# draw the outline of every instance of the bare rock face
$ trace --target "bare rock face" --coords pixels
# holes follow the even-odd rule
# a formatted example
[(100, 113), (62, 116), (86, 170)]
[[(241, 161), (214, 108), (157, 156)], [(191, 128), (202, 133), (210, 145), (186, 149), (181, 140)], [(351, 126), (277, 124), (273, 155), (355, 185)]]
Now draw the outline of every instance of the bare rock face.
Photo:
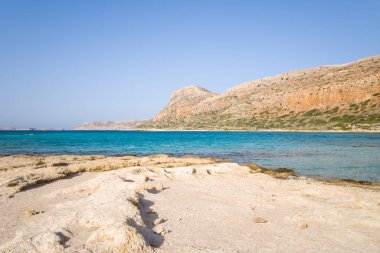
[(290, 72), (241, 84), (218, 95), (196, 86), (189, 86), (175, 92), (168, 104), (162, 111), (150, 120), (137, 127), (144, 128), (199, 129), (272, 129), (347, 130), (363, 129), (368, 130), (380, 130), (380, 55), (345, 64), (332, 66), (325, 66)]
[[(30, 223), (17, 232), (14, 238), (0, 246), (0, 252), (30, 252), (34, 253), (47, 252), (137, 252), (155, 252), (151, 246), (155, 244), (152, 238), (145, 237), (151, 228), (154, 234), (162, 235), (172, 232), (166, 223), (166, 219), (157, 219), (152, 222), (153, 228), (148, 227), (141, 213), (143, 203), (141, 192), (153, 190), (157, 192), (164, 190), (162, 183), (149, 180), (147, 178), (174, 178), (183, 176), (182, 170), (174, 167), (167, 168), (135, 166), (108, 171), (101, 173), (94, 178), (73, 186), (56, 190), (41, 196), (48, 201), (58, 201), (51, 210), (44, 212), (39, 212), (32, 210), (27, 211), (23, 214), (28, 216)], [(201, 164), (188, 166), (193, 173), (185, 175), (189, 177), (203, 175), (211, 176), (216, 174), (247, 175), (251, 172), (248, 167), (243, 167), (234, 163), (202, 164), (204, 158), (200, 158)], [(167, 160), (172, 162), (175, 158), (167, 156)]]
[[(3, 172), (0, 176), (0, 195), (12, 197), (17, 193), (31, 188), (35, 186), (40, 185), (58, 180), (67, 178), (71, 175), (86, 172), (94, 172), (114, 170), (127, 167), (142, 166), (149, 166), (152, 168), (167, 168), (214, 163), (219, 160), (211, 158), (202, 158), (189, 156), (179, 157), (173, 157), (163, 154), (158, 154), (149, 156), (141, 157), (130, 155), (114, 157), (100, 156), (52, 156), (22, 155), (0, 157), (0, 172)], [(128, 175), (127, 181), (131, 180), (135, 182), (139, 182), (139, 185), (148, 179), (139, 175)], [(163, 186), (156, 185), (146, 186), (143, 187), (150, 187), (159, 190)], [(130, 185), (131, 188), (137, 185)]]
[[(135, 229), (136, 226), (143, 226), (143, 222), (139, 213), (138, 207), (130, 200), (136, 193), (128, 189), (129, 182), (124, 182), (123, 177), (129, 174), (130, 169), (122, 169), (117, 171), (107, 172), (93, 179), (68, 189), (63, 189), (45, 196), (47, 199), (52, 198), (63, 198), (75, 195), (78, 199), (57, 204), (55, 208), (48, 213), (38, 215), (39, 217), (23, 230), (18, 232), (16, 237), (12, 240), (0, 247), (0, 252), (152, 252), (151, 247), (146, 243), (144, 239)], [(77, 238), (85, 238), (85, 242), (82, 241)]]
[(171, 121), (175, 122), (178, 119), (182, 119), (191, 114), (194, 108), (203, 101), (209, 98), (216, 96), (217, 95), (205, 89), (194, 85), (191, 86), (185, 87), (174, 92), (168, 104), (163, 111), (157, 114), (153, 119), (153, 121), (166, 121), (170, 124)]
[[(259, 252), (263, 250), (270, 252), (293, 252), (295, 248), (301, 252), (330, 252), (332, 248), (337, 252), (377, 252), (379, 247), (378, 233), (380, 226), (378, 198), (379, 194), (377, 188), (366, 189), (355, 187), (343, 187), (309, 179), (278, 180), (262, 173), (251, 173), (260, 168), (263, 173), (265, 168), (253, 165), (245, 166), (225, 162), (216, 164), (205, 158), (186, 157), (178, 158), (162, 155), (145, 157), (65, 156), (36, 157), (23, 155), (2, 157), (0, 161), (0, 170), (4, 176), (13, 170), (15, 175), (22, 175), (30, 170), (29, 166), (67, 163), (67, 169), (75, 171), (76, 166), (85, 166), (86, 171), (105, 171), (94, 174), (85, 173), (69, 180), (64, 180), (18, 193), (12, 199), (0, 198), (0, 208), (4, 213), (0, 220), (2, 231), (0, 239), (7, 238), (0, 243), (0, 252), (116, 252)], [(8, 187), (0, 181), (0, 197)], [(46, 173), (53, 173), (51, 168)], [(282, 167), (281, 172), (288, 171)]]

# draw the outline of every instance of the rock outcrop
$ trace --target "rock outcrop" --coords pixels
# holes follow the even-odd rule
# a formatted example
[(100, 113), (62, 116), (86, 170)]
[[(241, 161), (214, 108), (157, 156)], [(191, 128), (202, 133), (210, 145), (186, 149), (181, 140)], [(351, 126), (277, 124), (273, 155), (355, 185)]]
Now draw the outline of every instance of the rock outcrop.
[(289, 129), (312, 130), (353, 130), (357, 129), (372, 130), (380, 130), (380, 55), (345, 64), (330, 66), (325, 66), (295, 71), (244, 83), (232, 88), (221, 94), (215, 94), (205, 89), (195, 86), (189, 86), (174, 92), (167, 106), (159, 113), (148, 121), (138, 126), (140, 128), (185, 129), (245, 129), (249, 130), (262, 129)]
[(194, 108), (203, 101), (210, 98), (211, 98), (217, 95), (203, 88), (193, 85), (191, 86), (188, 86), (178, 90), (173, 93), (171, 98), (168, 104), (163, 111), (159, 113), (154, 117), (154, 121), (174, 121), (179, 118), (181, 119), (185, 118), (189, 115), (191, 115)]
[[(53, 208), (45, 212), (25, 211), (24, 215), (29, 218), (30, 222), (17, 232), (14, 238), (0, 246), (0, 252), (29, 252), (33, 253), (48, 252), (118, 252), (122, 253), (133, 252), (155, 252), (152, 248), (160, 245), (159, 241), (163, 234), (171, 231), (162, 224), (167, 221), (161, 218), (154, 222), (147, 224), (146, 210), (142, 211), (143, 207), (141, 193), (145, 191), (158, 193), (164, 189), (161, 183), (154, 180), (161, 178), (173, 180), (185, 176), (207, 176), (219, 174), (246, 175), (250, 174), (250, 169), (234, 163), (207, 164), (207, 158), (177, 158), (166, 156), (145, 157), (146, 164), (153, 164), (149, 167), (135, 166), (112, 170), (100, 174), (94, 178), (73, 186), (57, 190), (42, 196), (47, 202), (51, 201), (58, 202)], [(186, 165), (198, 159), (195, 166), (181, 167), (177, 170), (174, 165)], [(183, 173), (185, 169), (189, 169), (190, 173)], [(167, 161), (162, 166), (160, 161)], [(143, 162), (142, 157), (139, 162)]]
[[(14, 156), (0, 157), (0, 214), (0, 252), (30, 252), (34, 253), (55, 252), (121, 252), (262, 252), (293, 252), (295, 248), (300, 252), (346, 252), (377, 252), (379, 247), (378, 232), (380, 228), (379, 206), (379, 190), (375, 187), (344, 187), (302, 177), (274, 178), (266, 174), (265, 168), (255, 165), (243, 166), (228, 162), (217, 162), (209, 158), (183, 157), (172, 157), (165, 154), (145, 157), (123, 156), (119, 157), (89, 156)], [(58, 172), (63, 167), (73, 172), (82, 167), (75, 177), (29, 188), (17, 193), (12, 198), (6, 197), (7, 189), (19, 186), (6, 186), (4, 179), (23, 178), (27, 181), (32, 173), (51, 174), (55, 168)], [(280, 168), (277, 173), (290, 173), (288, 169)], [(45, 167), (32, 167), (36, 165)]]
[(100, 155), (86, 156), (64, 155), (50, 156), (28, 155), (24, 155), (6, 156), (0, 157), (0, 198), (6, 196), (11, 197), (15, 194), (33, 187), (62, 179), (85, 172), (95, 172), (108, 171), (127, 167), (140, 166), (146, 166), (162, 168), (166, 168), (179, 167), (193, 165), (210, 164), (221, 161), (217, 159), (204, 157), (204, 158), (190, 156), (178, 157), (173, 157), (163, 154), (141, 157), (133, 155), (117, 156), (104, 156)]
[[(32, 221), (30, 225), (19, 231), (14, 239), (0, 246), (0, 252), (111, 252), (153, 252), (151, 248), (133, 226), (143, 226), (143, 222), (139, 213), (139, 209), (130, 199), (134, 198), (138, 199), (135, 192), (128, 189), (128, 185), (122, 177), (128, 172), (128, 168), (115, 172), (105, 173), (93, 179), (68, 189), (63, 189), (46, 196), (47, 200), (58, 197), (64, 199), (68, 196), (77, 195), (78, 199), (57, 204), (55, 208), (49, 212), (41, 215)], [(78, 240), (78, 238), (84, 238), (84, 240)], [(133, 220), (133, 225), (129, 222)]]

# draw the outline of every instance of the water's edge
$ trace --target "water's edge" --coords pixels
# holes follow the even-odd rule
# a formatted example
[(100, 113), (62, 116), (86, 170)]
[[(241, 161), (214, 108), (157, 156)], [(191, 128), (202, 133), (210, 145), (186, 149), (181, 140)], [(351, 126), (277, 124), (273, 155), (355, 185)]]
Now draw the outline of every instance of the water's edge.
[(334, 133), (312, 132), (276, 132), (210, 131), (206, 132), (198, 131), (87, 131), (80, 131), (0, 131), (0, 154), (5, 155), (26, 154), (49, 155), (108, 155), (106, 156), (129, 154), (144, 156), (154, 154), (168, 154), (174, 156), (190, 155), (204, 157), (212, 157), (228, 159), (239, 164), (255, 164), (270, 169), (285, 167), (294, 169), (298, 174), (311, 177), (336, 178), (345, 178), (363, 181), (380, 182), (380, 156), (375, 154), (380, 154), (380, 134), (374, 133)]
[[(203, 156), (205, 157), (189, 155), (185, 155), (185, 157), (194, 157), (209, 158), (215, 160), (215, 163), (226, 162), (231, 162), (236, 163), (242, 166), (245, 166), (250, 168), (252, 172), (266, 174), (278, 179), (283, 180), (293, 179), (302, 180), (307, 180), (309, 179), (324, 183), (342, 186), (351, 186), (365, 188), (367, 189), (380, 190), (380, 181), (372, 181), (360, 180), (349, 178), (339, 178), (318, 176), (300, 175), (296, 170), (284, 167), (280, 167), (275, 169), (271, 168), (267, 168), (256, 164), (244, 164), (238, 163), (228, 159), (223, 158), (211, 157)], [(15, 156), (41, 156), (45, 157), (54, 156), (64, 156), (68, 154), (24, 154), (6, 155), (0, 154), (0, 158), (2, 157)], [(103, 156), (108, 157), (118, 157), (129, 156), (144, 157), (149, 155), (140, 156), (133, 154), (119, 154), (109, 155), (103, 154)], [(150, 154), (151, 155), (167, 155), (173, 157), (182, 157), (171, 154), (160, 153)], [(87, 156), (92, 154), (85, 155), (81, 154), (79, 155), (69, 154), (75, 156)]]

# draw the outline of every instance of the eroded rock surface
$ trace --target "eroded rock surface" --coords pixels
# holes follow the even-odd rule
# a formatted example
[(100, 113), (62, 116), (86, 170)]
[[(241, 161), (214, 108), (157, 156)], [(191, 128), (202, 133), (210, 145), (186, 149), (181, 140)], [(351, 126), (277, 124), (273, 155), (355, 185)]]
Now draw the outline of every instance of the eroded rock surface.
[[(75, 252), (79, 251), (84, 252), (148, 252), (151, 250), (143, 238), (129, 222), (143, 226), (143, 222), (139, 213), (138, 204), (138, 198), (135, 191), (129, 189), (129, 185), (133, 182), (127, 182), (122, 178), (131, 171), (128, 169), (121, 169), (121, 170), (104, 173), (91, 180), (85, 182), (71, 188), (60, 190), (44, 196), (48, 202), (50, 198), (59, 198), (64, 199), (65, 196), (72, 195), (77, 195), (78, 199), (71, 201), (65, 201), (57, 205), (52, 211), (36, 216), (32, 223), (24, 229), (18, 232), (15, 238), (1, 247), (1, 251), (18, 252)], [(136, 202), (131, 201), (135, 198)]]
[(142, 157), (132, 155), (116, 156), (102, 156), (98, 155), (90, 156), (80, 156), (68, 155), (52, 156), (26, 155), (4, 156), (0, 157), (0, 192), (2, 196), (12, 196), (16, 193), (39, 185), (61, 179), (67, 178), (73, 175), (85, 172), (96, 172), (113, 170), (127, 167), (138, 166), (150, 166), (153, 168), (168, 168), (184, 166), (215, 163), (218, 159), (208, 158), (202, 158), (189, 156), (179, 157), (173, 157), (162, 154)]
[(249, 130), (262, 129), (319, 130), (380, 130), (380, 55), (345, 64), (298, 70), (241, 84), (234, 87), (221, 94), (215, 94), (196, 86), (189, 86), (174, 92), (167, 106), (150, 120), (137, 127), (141, 128), (186, 129), (245, 129)]
[[(360, 252), (375, 252), (380, 246), (378, 235), (380, 228), (379, 190), (333, 185), (307, 178), (299, 179), (293, 176), (276, 178), (260, 172), (258, 166), (247, 167), (225, 162), (216, 163), (212, 159), (191, 157), (175, 158), (168, 156), (107, 158), (103, 157), (63, 157), (43, 157), (45, 164), (59, 164), (67, 169), (82, 168), (87, 164), (89, 171), (100, 166), (100, 161), (105, 160), (101, 167), (107, 171), (93, 172), (83, 172), (75, 176), (30, 188), (14, 194), (13, 199), (3, 195), (0, 202), (1, 240), (0, 252), (175, 252)], [(26, 157), (16, 156), (5, 160), (1, 174), (12, 172), (15, 177), (24, 170), (28, 172), (41, 157)], [(0, 188), (2, 195), (4, 190), (14, 187), (3, 184)], [(116, 168), (127, 161), (129, 166)]]
[[(161, 226), (166, 220), (162, 219), (150, 223), (154, 228), (146, 224), (141, 214), (140, 193), (146, 191), (158, 193), (164, 189), (162, 183), (155, 181), (160, 178), (175, 178), (183, 176), (182, 168), (190, 168), (193, 175), (204, 175), (230, 173), (249, 173), (249, 169), (232, 163), (222, 163), (218, 166), (201, 166), (209, 159), (199, 160), (197, 165), (182, 167), (177, 171), (174, 167), (165, 169), (161, 162), (155, 167), (151, 159), (140, 160), (153, 164), (151, 167), (135, 166), (104, 172), (92, 179), (68, 188), (60, 189), (42, 196), (48, 202), (52, 200), (62, 200), (53, 209), (46, 212), (24, 211), (30, 219), (30, 224), (18, 231), (15, 238), (0, 246), (0, 252), (149, 252), (153, 250), (152, 246), (158, 246), (156, 238), (146, 236), (153, 233), (160, 236), (171, 231), (167, 228)], [(171, 162), (181, 164), (178, 159), (166, 156)], [(182, 158), (182, 162), (187, 163), (195, 158)]]

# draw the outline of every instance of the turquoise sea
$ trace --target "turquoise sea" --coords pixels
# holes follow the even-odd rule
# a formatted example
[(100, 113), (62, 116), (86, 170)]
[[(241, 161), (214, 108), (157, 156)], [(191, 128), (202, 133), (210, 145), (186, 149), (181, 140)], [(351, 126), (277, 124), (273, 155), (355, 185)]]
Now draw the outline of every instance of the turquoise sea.
[(380, 134), (354, 133), (316, 133), (294, 132), (183, 132), (173, 131), (167, 132), (131, 131), (0, 131), (0, 155), (19, 154), (103, 154), (107, 155), (128, 154), (144, 155), (162, 153), (171, 154), (177, 156), (187, 155), (208, 156), (226, 158), (239, 163), (253, 163), (270, 168), (287, 167), (295, 169), (299, 175), (314, 176), (321, 176), (331, 178), (350, 178), (359, 180), (380, 181)]

